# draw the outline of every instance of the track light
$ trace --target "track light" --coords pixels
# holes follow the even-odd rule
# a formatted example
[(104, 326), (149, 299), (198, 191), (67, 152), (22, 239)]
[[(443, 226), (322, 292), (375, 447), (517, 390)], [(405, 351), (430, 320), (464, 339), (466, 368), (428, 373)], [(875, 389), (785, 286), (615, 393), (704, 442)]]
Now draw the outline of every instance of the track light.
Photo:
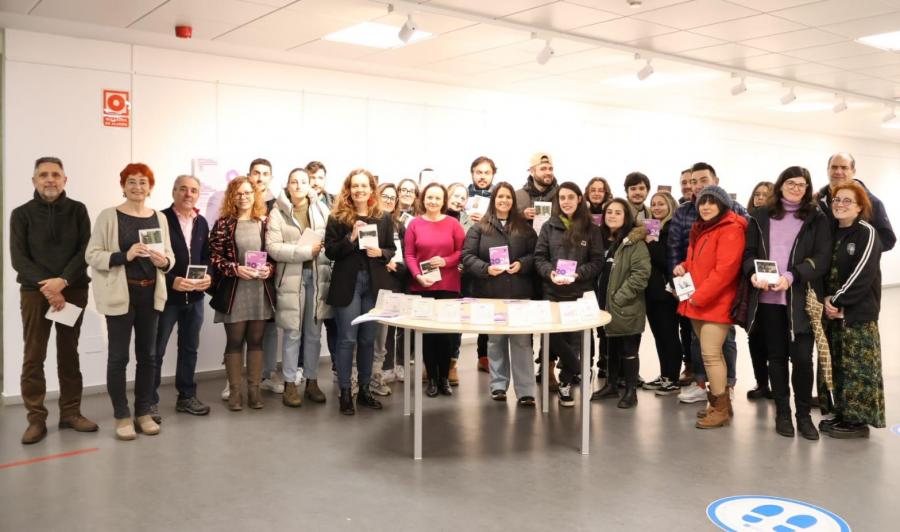
[(642, 7), (642, 0), (626, 0), (627, 5), (633, 9), (636, 9)]
[(747, 91), (747, 87), (745, 78), (741, 76), (739, 83), (731, 88), (731, 93), (733, 96), (737, 96)]
[(793, 87), (790, 87), (787, 93), (786, 93), (781, 97), (780, 101), (782, 105), (787, 105), (795, 101), (797, 98)]
[(848, 106), (845, 98), (841, 98), (835, 102), (833, 108), (833, 112), (837, 114), (847, 110)]
[(539, 65), (544, 65), (554, 56), (555, 52), (551, 46), (549, 40), (546, 40), (544, 48), (537, 54), (536, 60)]
[(649, 58), (644, 66), (644, 67), (640, 69), (637, 73), (637, 78), (641, 81), (645, 80), (655, 72), (651, 64), (651, 60)]
[(404, 43), (408, 43), (412, 36), (417, 31), (417, 27), (413, 19), (411, 14), (409, 14), (406, 21), (399, 31), (398, 34), (398, 38)]

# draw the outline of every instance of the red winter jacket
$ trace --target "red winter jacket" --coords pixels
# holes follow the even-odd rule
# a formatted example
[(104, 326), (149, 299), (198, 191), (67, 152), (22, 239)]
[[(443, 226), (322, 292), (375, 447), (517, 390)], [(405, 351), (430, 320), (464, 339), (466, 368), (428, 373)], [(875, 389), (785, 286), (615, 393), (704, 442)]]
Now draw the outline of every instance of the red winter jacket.
[[(680, 314), (692, 319), (731, 324), (730, 312), (736, 295), (738, 279), (745, 245), (745, 230), (748, 224), (742, 216), (729, 211), (721, 220), (711, 227), (699, 232), (692, 229), (687, 259), (682, 265), (690, 273), (696, 290), (689, 300), (681, 302), (678, 310)], [(699, 219), (694, 225), (702, 223)]]

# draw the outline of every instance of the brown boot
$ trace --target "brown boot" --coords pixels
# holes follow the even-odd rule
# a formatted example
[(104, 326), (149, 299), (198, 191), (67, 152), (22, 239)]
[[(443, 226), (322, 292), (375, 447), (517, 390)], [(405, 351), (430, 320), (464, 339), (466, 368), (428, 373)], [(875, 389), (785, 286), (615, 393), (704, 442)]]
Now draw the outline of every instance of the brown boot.
[(450, 361), (450, 366), (448, 378), (450, 386), (459, 386), (459, 380), (457, 368), (457, 359), (453, 358)]
[(232, 411), (241, 411), (243, 408), (243, 401), (241, 388), (242, 358), (242, 353), (225, 353), (225, 360), (226, 372), (229, 389), (228, 409)]
[(254, 409), (260, 409), (264, 407), (264, 403), (261, 396), (260, 389), (260, 384), (262, 376), (263, 355), (263, 351), (259, 350), (251, 351), (247, 350), (247, 367), (248, 399), (247, 403), (249, 408)]
[(713, 397), (711, 392), (707, 391), (707, 395), (708, 403), (706, 407), (702, 409), (697, 412), (697, 418), (702, 419), (706, 417), (712, 410), (712, 405)]
[(300, 407), (302, 404), (302, 398), (299, 392), (297, 384), (293, 382), (285, 382), (284, 386), (284, 390), (282, 398), (284, 405), (290, 407)]
[(27, 445), (36, 443), (42, 440), (46, 436), (47, 432), (46, 424), (43, 422), (30, 422), (21, 439), (21, 443)]
[(96, 432), (99, 428), (97, 424), (90, 420), (79, 414), (60, 419), (59, 424), (59, 429), (72, 429), (78, 432)]
[(308, 379), (306, 382), (306, 386), (304, 395), (310, 400), (316, 403), (326, 403), (326, 397), (319, 387), (316, 379)]
[(718, 396), (711, 396), (711, 402), (712, 408), (708, 414), (703, 418), (697, 421), (696, 428), (703, 429), (718, 428), (729, 424), (730, 420), (729, 412), (730, 404), (730, 399), (727, 392)]
[(556, 361), (550, 361), (548, 365), (549, 369), (549, 391), (554, 392), (559, 390), (559, 382), (556, 375)]

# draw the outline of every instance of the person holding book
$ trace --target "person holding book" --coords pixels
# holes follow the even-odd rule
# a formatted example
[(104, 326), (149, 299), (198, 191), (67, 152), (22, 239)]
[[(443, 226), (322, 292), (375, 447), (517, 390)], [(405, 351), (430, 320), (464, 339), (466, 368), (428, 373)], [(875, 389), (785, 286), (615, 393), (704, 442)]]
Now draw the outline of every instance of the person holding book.
[[(721, 427), (729, 423), (733, 413), (727, 386), (727, 371), (723, 346), (732, 324), (731, 309), (735, 298), (745, 243), (746, 220), (730, 208), (733, 201), (725, 190), (714, 184), (699, 190), (696, 205), (699, 217), (690, 230), (689, 243), (686, 260), (673, 267), (673, 275), (682, 278), (675, 281), (677, 292), (680, 296), (679, 313), (691, 319), (695, 336), (699, 339), (701, 355), (705, 372), (709, 379), (708, 406), (704, 415), (696, 424), (696, 428), (705, 429)], [(690, 280), (685, 276), (690, 273)]]
[[(455, 219), (447, 215), (448, 193), (442, 185), (432, 182), (423, 188), (419, 204), (422, 215), (415, 218), (407, 226), (403, 246), (406, 264), (414, 280), (410, 284), (411, 292), (434, 299), (454, 299), (459, 297), (461, 286), (459, 266), (465, 235), (461, 226)], [(455, 350), (455, 333), (423, 334), (423, 348), (425, 368), (429, 378), (426, 393), (429, 397), (453, 394), (449, 381), (450, 359)]]
[(621, 372), (625, 382), (625, 392), (618, 402), (618, 408), (633, 408), (638, 402), (637, 393), (639, 374), (639, 349), (646, 316), (644, 294), (651, 272), (650, 256), (645, 241), (648, 229), (643, 225), (635, 222), (633, 212), (626, 199), (616, 198), (608, 203), (599, 231), (605, 248), (605, 259), (595, 287), (595, 293), (600, 308), (609, 312), (612, 318), (611, 322), (601, 329), (601, 351), (607, 354), (607, 377), (605, 385), (591, 396), (592, 400), (618, 396), (618, 383)]
[(402, 218), (403, 224), (408, 224), (412, 217), (418, 214), (417, 210), (419, 194), (419, 187), (415, 180), (406, 178), (400, 180), (397, 184), (398, 197), (396, 206), (399, 211), (399, 217), (406, 213), (410, 216)]
[(652, 268), (645, 296), (648, 321), (653, 335), (660, 366), (660, 376), (653, 381), (644, 383), (643, 388), (655, 391), (656, 395), (662, 396), (680, 393), (678, 383), (683, 355), (679, 335), (679, 317), (677, 313), (677, 300), (671, 291), (671, 271), (667, 266), (667, 250), (670, 221), (677, 208), (677, 202), (671, 194), (665, 191), (656, 193), (651, 197), (650, 208), (652, 218), (644, 221), (644, 225), (649, 228), (645, 239), (650, 255)]
[(82, 415), (81, 406), (83, 385), (78, 349), (83, 311), (70, 323), (47, 319), (48, 311), (59, 312), (69, 307), (84, 309), (87, 303), (89, 278), (85, 261), (85, 251), (91, 232), (91, 224), (86, 205), (66, 195), (67, 177), (61, 160), (56, 157), (41, 157), (35, 161), (32, 178), (34, 189), (32, 198), (12, 211), (10, 218), (10, 260), (20, 287), (19, 293), (24, 349), (20, 382), (22, 399), (27, 413), (28, 425), (20, 440), (22, 444), (36, 444), (47, 435), (46, 421), (49, 413), (44, 404), (46, 385), (44, 367), (51, 330), (56, 323), (56, 368), (59, 385), (59, 429), (70, 428), (78, 432), (96, 432), (98, 425)]
[[(144, 163), (130, 163), (120, 173), (120, 182), (125, 200), (120, 205), (103, 210), (98, 217), (85, 252), (86, 262), (91, 268), (95, 306), (99, 313), (106, 316), (108, 340), (107, 387), (116, 420), (115, 434), (118, 440), (132, 440), (136, 438), (136, 429), (148, 435), (159, 434), (160, 428), (151, 415), (155, 365), (155, 346), (159, 313), (164, 310), (167, 297), (165, 273), (172, 269), (175, 263), (166, 216), (146, 205), (155, 182), (152, 170)], [(132, 422), (126, 391), (126, 371), (133, 329), (136, 365), (134, 393), (134, 418)], [(159, 239), (160, 244), (144, 244)]]
[[(276, 307), (275, 322), (283, 331), (282, 370), (285, 386), (282, 402), (287, 407), (300, 407), (304, 397), (316, 403), (324, 403), (327, 399), (318, 385), (318, 369), (321, 346), (322, 321), (331, 315), (331, 309), (324, 302), (330, 285), (331, 263), (323, 251), (323, 239), (329, 211), (310, 184), (310, 177), (304, 169), (296, 168), (289, 173), (287, 185), (277, 199), (268, 219), (266, 238), (266, 248), (276, 264)], [(302, 396), (299, 387), (299, 366), (301, 352), (303, 357), (303, 372), (306, 382)]]
[[(604, 254), (604, 243), (599, 229), (592, 221), (581, 190), (575, 183), (565, 182), (557, 188), (553, 209), (553, 214), (542, 227), (534, 253), (536, 270), (543, 283), (543, 297), (552, 301), (575, 301), (585, 293), (592, 290), (596, 278), (603, 268)], [(561, 363), (558, 392), (560, 405), (567, 407), (575, 406), (570, 387), (579, 371), (580, 334), (576, 333), (555, 333), (550, 335), (550, 351), (559, 357)]]
[(201, 185), (196, 177), (189, 175), (180, 175), (174, 182), (172, 194), (173, 204), (163, 211), (170, 229), (171, 244), (175, 258), (174, 266), (166, 275), (167, 298), (165, 307), (159, 316), (156, 338), (154, 386), (152, 396), (151, 415), (158, 416), (157, 423), (161, 422), (158, 406), (163, 361), (172, 331), (177, 324), (178, 331), (175, 385), (178, 395), (175, 407), (176, 411), (201, 416), (209, 413), (210, 408), (197, 398), (197, 386), (194, 378), (201, 330), (204, 319), (203, 294), (211, 285), (211, 276), (207, 270), (209, 266), (209, 228), (206, 218), (194, 207), (200, 195)]
[(754, 289), (750, 294), (748, 309), (749, 335), (761, 342), (768, 359), (768, 377), (771, 381), (776, 410), (775, 431), (782, 436), (794, 437), (795, 431), (791, 417), (790, 392), (792, 383), (798, 431), (806, 439), (817, 440), (819, 435), (811, 418), (813, 379), (813, 332), (805, 306), (808, 297), (821, 298), (823, 279), (831, 265), (831, 228), (827, 217), (816, 205), (813, 195), (811, 175), (807, 169), (793, 165), (783, 171), (774, 184), (772, 201), (751, 211), (751, 219), (746, 232), (746, 246), (743, 257), (743, 277), (750, 280)]
[(210, 234), (210, 262), (213, 272), (212, 298), (209, 305), (216, 311), (214, 323), (223, 323), (226, 334), (224, 361), (229, 390), (228, 407), (232, 412), (244, 409), (241, 379), (244, 345), (247, 353), (247, 407), (254, 409), (264, 408), (264, 404), (260, 391), (263, 369), (263, 340), (266, 324), (274, 315), (275, 297), (273, 280), (274, 265), (266, 250), (266, 208), (262, 195), (247, 177), (237, 177), (228, 183), (219, 218), (215, 223)]
[[(467, 232), (462, 253), (462, 261), (466, 270), (472, 277), (472, 296), (482, 298), (505, 299), (531, 299), (533, 292), (532, 272), (534, 265), (533, 253), (537, 242), (537, 235), (517, 209), (514, 187), (506, 182), (501, 182), (494, 189), (485, 215)], [(516, 335), (488, 335), (487, 354), (490, 361), (490, 392), (494, 400), (504, 401), (509, 385), (511, 368), (518, 404), (525, 406), (535, 405), (531, 334)]]
[(494, 188), (493, 179), (497, 171), (497, 168), (493, 160), (485, 156), (478, 156), (470, 165), (471, 182), (468, 186), (467, 190), (470, 201), (469, 204), (473, 203), (473, 199), (479, 202), (479, 208), (470, 208), (467, 204), (467, 210), (470, 218), (473, 223), (478, 223), (481, 219), (486, 211), (484, 207), (480, 202), (488, 200), (491, 196)]
[(336, 361), (340, 393), (339, 406), (341, 414), (355, 415), (351, 387), (354, 347), (356, 352), (358, 379), (357, 405), (373, 409), (382, 409), (382, 403), (374, 398), (369, 387), (373, 368), (374, 342), (377, 325), (373, 320), (353, 326), (352, 321), (373, 308), (379, 288), (391, 289), (393, 283), (387, 267), (395, 252), (391, 214), (382, 212), (375, 194), (377, 185), (374, 176), (366, 169), (355, 169), (346, 176), (327, 222), (325, 234), (325, 253), (333, 261), (331, 285), (326, 302), (334, 308), (338, 339)]
[[(829, 408), (835, 417), (820, 421), (819, 429), (832, 437), (843, 439), (869, 437), (869, 426), (885, 428), (885, 400), (880, 339), (878, 320), (880, 311), (881, 289), (880, 257), (883, 249), (887, 247), (877, 225), (868, 221), (875, 216), (874, 204), (869, 193), (861, 183), (849, 180), (835, 186), (831, 191), (830, 204), (836, 223), (833, 242), (831, 266), (825, 280), (824, 318), (825, 332), (831, 352), (834, 390), (834, 406)], [(827, 397), (829, 393), (820, 377), (819, 382), (819, 398)]]

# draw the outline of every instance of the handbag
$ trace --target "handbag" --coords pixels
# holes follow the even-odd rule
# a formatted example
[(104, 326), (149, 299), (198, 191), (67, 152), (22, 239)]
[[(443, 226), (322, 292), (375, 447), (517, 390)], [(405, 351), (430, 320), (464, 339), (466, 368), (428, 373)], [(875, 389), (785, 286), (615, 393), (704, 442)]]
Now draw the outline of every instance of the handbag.
[(753, 289), (749, 277), (744, 277), (738, 280), (737, 292), (731, 308), (730, 315), (732, 322), (746, 330), (749, 328), (748, 318), (751, 292)]

